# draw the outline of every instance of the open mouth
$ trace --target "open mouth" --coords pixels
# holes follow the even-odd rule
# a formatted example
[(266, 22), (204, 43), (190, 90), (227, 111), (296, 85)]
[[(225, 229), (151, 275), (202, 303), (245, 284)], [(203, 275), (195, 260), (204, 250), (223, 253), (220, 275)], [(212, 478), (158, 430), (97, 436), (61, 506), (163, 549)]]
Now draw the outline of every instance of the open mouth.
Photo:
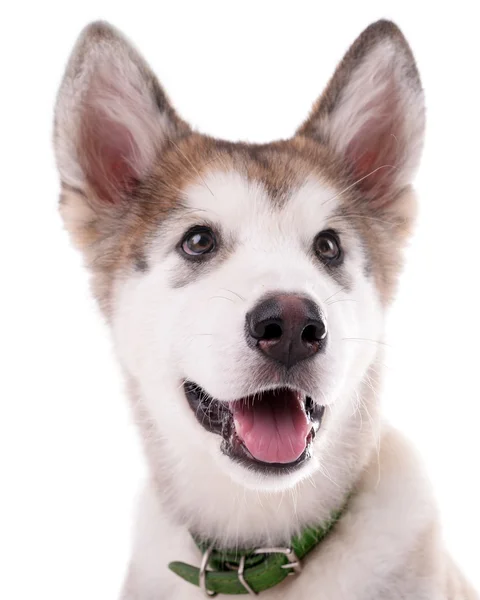
[(186, 397), (198, 420), (205, 429), (222, 436), (223, 440), (221, 446), (222, 451), (231, 458), (248, 466), (271, 473), (296, 469), (311, 457), (311, 445), (322, 421), (325, 407), (315, 403), (312, 398), (300, 391), (287, 387), (263, 391), (251, 396), (230, 402), (223, 402), (214, 398), (199, 386), (192, 382), (184, 382), (184, 388)]

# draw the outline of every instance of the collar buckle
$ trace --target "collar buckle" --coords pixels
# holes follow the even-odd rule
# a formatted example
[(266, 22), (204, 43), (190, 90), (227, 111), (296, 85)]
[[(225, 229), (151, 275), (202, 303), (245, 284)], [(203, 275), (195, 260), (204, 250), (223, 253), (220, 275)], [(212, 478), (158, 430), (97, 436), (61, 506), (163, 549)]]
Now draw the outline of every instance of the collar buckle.
[(201, 563), (199, 571), (199, 586), (205, 596), (210, 597), (216, 596), (216, 593), (209, 590), (206, 585), (206, 573), (208, 564), (214, 547), (212, 543), (206, 550), (203, 554)]
[(246, 556), (242, 554), (240, 561), (238, 570), (237, 575), (238, 573), (238, 578), (241, 583), (246, 590), (250, 595), (256, 596), (258, 595), (249, 585), (245, 579), (244, 574)]
[(255, 550), (253, 554), (270, 554), (275, 553), (279, 554), (283, 554), (288, 558), (289, 562), (280, 568), (287, 569), (293, 569), (288, 575), (293, 575), (301, 573), (302, 569), (302, 565), (300, 560), (297, 556), (292, 548), (273, 547), (271, 548), (260, 548)]
[[(302, 569), (301, 562), (292, 548), (274, 547), (268, 548), (257, 548), (252, 553), (257, 555), (264, 554), (283, 554), (287, 558), (289, 562), (281, 566), (282, 569), (292, 569), (288, 575), (295, 575), (300, 573)], [(212, 543), (203, 554), (199, 572), (199, 586), (206, 597), (212, 597), (217, 594), (206, 587), (206, 574), (208, 565), (213, 548)], [(237, 570), (238, 579), (249, 595), (259, 596), (250, 586), (244, 576), (245, 568), (246, 555), (242, 555), (239, 564), (238, 568), (230, 567), (231, 568)]]

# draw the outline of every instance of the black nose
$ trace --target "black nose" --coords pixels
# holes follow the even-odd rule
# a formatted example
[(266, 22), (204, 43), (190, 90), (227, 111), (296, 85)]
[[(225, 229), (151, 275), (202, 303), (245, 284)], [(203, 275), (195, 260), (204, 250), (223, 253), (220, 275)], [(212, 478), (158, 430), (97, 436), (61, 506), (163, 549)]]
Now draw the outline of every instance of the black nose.
[(246, 326), (248, 342), (257, 347), (265, 354), (288, 368), (314, 355), (324, 347), (327, 334), (326, 323), (322, 318), (318, 307), (312, 300), (301, 296), (285, 294), (270, 297), (260, 302), (246, 317)]

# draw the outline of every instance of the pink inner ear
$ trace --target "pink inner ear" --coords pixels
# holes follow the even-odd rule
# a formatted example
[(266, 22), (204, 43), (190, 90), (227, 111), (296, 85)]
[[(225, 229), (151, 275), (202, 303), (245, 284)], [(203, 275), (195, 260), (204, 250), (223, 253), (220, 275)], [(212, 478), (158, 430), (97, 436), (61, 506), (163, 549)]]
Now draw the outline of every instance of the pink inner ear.
[(152, 97), (150, 88), (144, 82), (140, 73), (133, 69), (126, 74), (114, 65), (99, 65), (89, 81), (89, 85), (81, 107), (78, 154), (81, 166), (87, 180), (98, 199), (106, 203), (113, 204), (120, 202), (132, 191), (149, 167), (154, 157), (158, 115), (156, 105)]
[(352, 168), (359, 187), (366, 192), (373, 192), (378, 195), (387, 193), (392, 185), (395, 177), (398, 164), (402, 157), (404, 137), (403, 126), (398, 99), (393, 85), (378, 96), (364, 109), (368, 116), (365, 122), (355, 134), (346, 148), (346, 157)]
[(98, 197), (105, 202), (113, 204), (121, 200), (127, 194), (132, 191), (138, 180), (139, 174), (134, 167), (136, 156), (138, 152), (133, 136), (126, 126), (113, 120), (100, 108), (89, 107), (85, 112), (81, 134), (81, 145), (82, 165), (86, 178)]

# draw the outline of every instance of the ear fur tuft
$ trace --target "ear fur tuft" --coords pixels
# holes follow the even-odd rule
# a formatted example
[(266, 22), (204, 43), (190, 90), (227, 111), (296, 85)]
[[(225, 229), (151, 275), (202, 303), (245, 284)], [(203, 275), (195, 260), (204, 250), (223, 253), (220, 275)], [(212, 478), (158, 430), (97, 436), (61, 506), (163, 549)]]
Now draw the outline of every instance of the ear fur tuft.
[(340, 156), (364, 196), (381, 204), (396, 196), (411, 180), (418, 165), (422, 149), (425, 123), (424, 98), (419, 76), (410, 47), (398, 27), (389, 21), (379, 21), (368, 27), (351, 46), (307, 120), (298, 130), (297, 135), (309, 137), (329, 146)]

